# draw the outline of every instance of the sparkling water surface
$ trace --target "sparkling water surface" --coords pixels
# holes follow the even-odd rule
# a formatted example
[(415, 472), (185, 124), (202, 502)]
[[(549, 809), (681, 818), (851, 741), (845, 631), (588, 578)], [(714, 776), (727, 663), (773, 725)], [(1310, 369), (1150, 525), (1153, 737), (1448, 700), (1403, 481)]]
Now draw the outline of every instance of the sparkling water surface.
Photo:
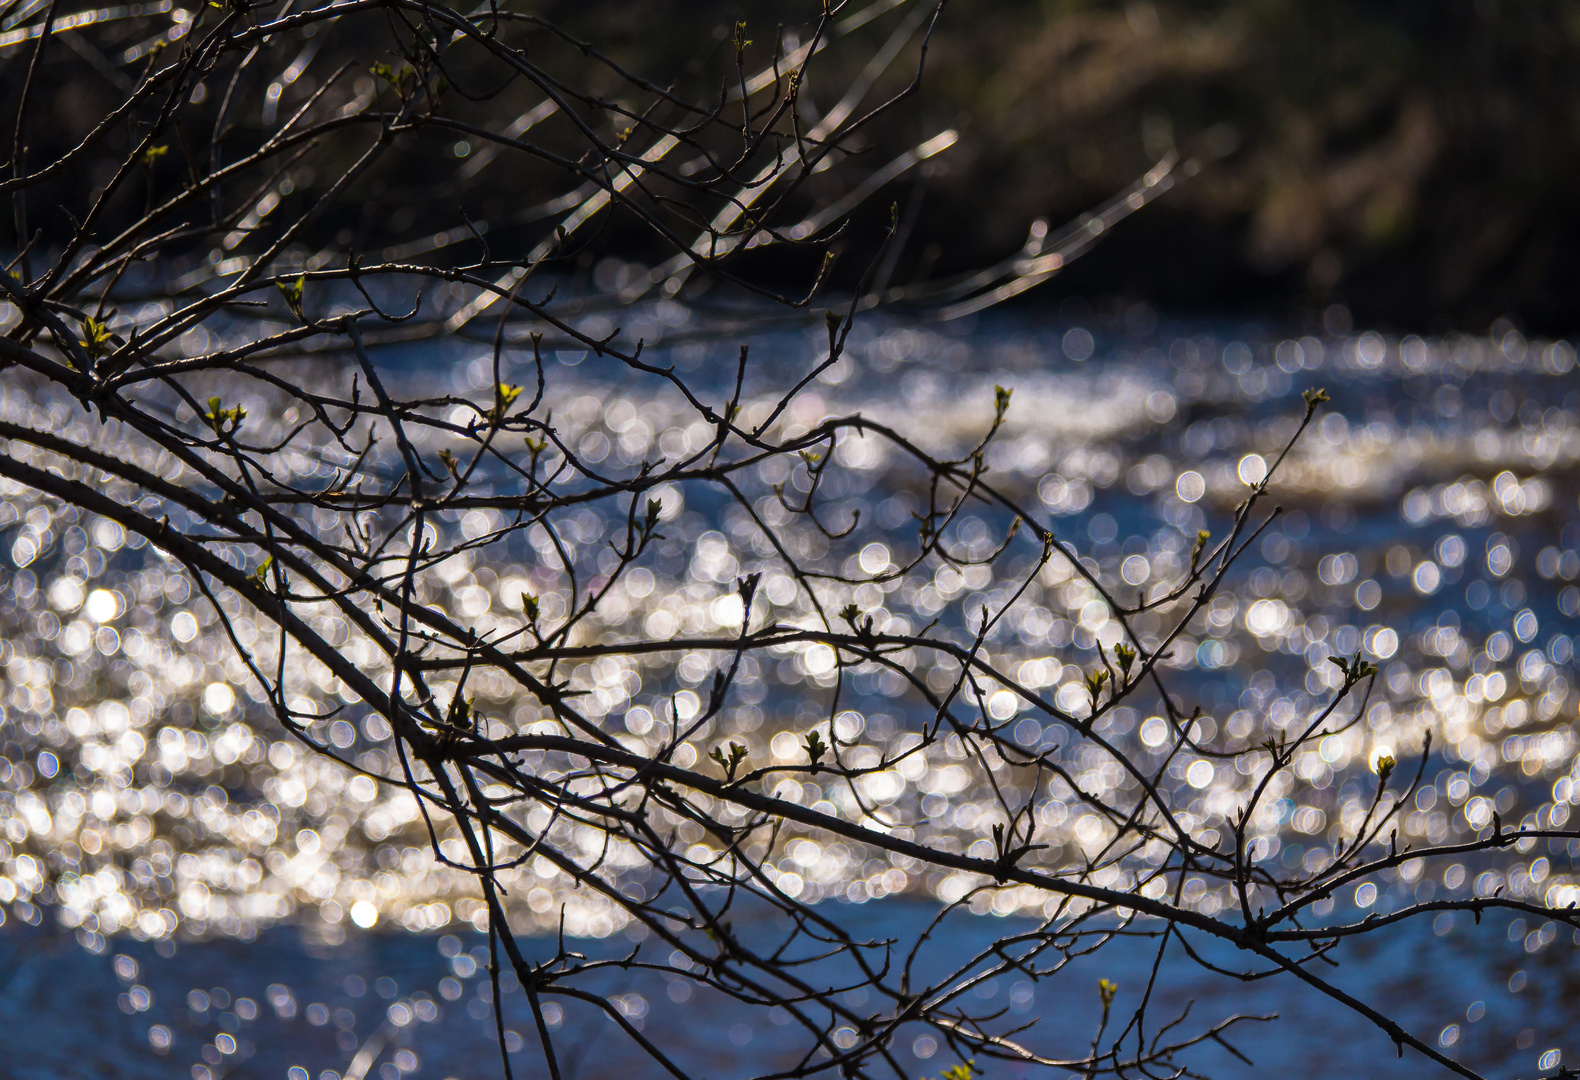
[[(1006, 316), (943, 326), (886, 318), (858, 324), (847, 355), (791, 407), (789, 426), (860, 411), (936, 452), (969, 446), (990, 419), (995, 383), (1016, 391), (989, 472), (1120, 589), (1146, 590), (1181, 573), (1197, 529), (1218, 531), (1295, 427), (1303, 389), (1326, 386), (1334, 400), (1281, 469), (1273, 491), (1284, 510), (1172, 655), (1169, 676), (1201, 701), (1217, 746), (1297, 727), (1339, 682), (1328, 656), (1365, 651), (1382, 670), (1363, 722), (1305, 752), (1255, 825), (1257, 859), (1318, 870), (1331, 855), (1325, 837), (1362, 809), (1376, 783), (1368, 763), (1391, 752), (1411, 775), (1430, 730), (1426, 780), (1400, 825), (1401, 844), (1468, 838), (1492, 822), (1564, 828), (1579, 797), (1572, 637), (1580, 607), (1580, 385), (1570, 344), (1527, 340), (1507, 325), (1487, 337), (1438, 339), (1160, 321), (1135, 310), (1075, 321)], [(288, 743), (249, 694), (246, 674), (180, 570), (109, 522), (80, 516), (22, 488), (0, 485), (0, 1035), (10, 1076), (254, 1076), (498, 1076), (491, 1002), (477, 967), (483, 911), (465, 876), (434, 867), (413, 804)], [(1418, 921), (1345, 949), (1338, 981), (1476, 1067), (1528, 1077), (1580, 1058), (1577, 969), (1569, 930), (1491, 914), (1477, 933), (1465, 915)], [(608, 599), (604, 628), (665, 638), (739, 624), (733, 579), (758, 568), (781, 619), (805, 615), (795, 590), (740, 510), (705, 489), (664, 491), (666, 546)], [(1235, 1040), (1255, 1069), (1214, 1048), (1194, 1060), (1213, 1075), (1439, 1075), (1352, 1016), (1285, 978), (1243, 984), (1206, 975), (1179, 958), (1158, 1014), (1194, 998), (1199, 1015), (1279, 1012), (1280, 1023), (1244, 1025)], [(634, 383), (605, 358), (559, 350), (548, 363), (549, 395), (562, 436), (612, 471), (704, 446), (713, 433), (671, 392)], [(872, 936), (913, 935), (973, 881), (803, 835), (776, 865), (779, 884)], [(987, 645), (996, 664), (1073, 710), (1084, 698), (1081, 664), (1119, 631), (1099, 597), (1055, 562)], [(1430, 897), (1511, 894), (1562, 906), (1580, 900), (1579, 843), (1541, 842), (1494, 863), (1444, 862), (1351, 892), (1322, 914), (1348, 919)], [(735, 738), (760, 757), (789, 760), (833, 684), (833, 653), (814, 645), (749, 661), (734, 706), (677, 757)], [(841, 443), (829, 520), (860, 522), (835, 556), (874, 574), (915, 543), (916, 472), (873, 439)], [(773, 1025), (673, 998), (663, 981), (608, 976), (627, 1016), (682, 1043), (682, 1056), (709, 1077), (763, 1072), (775, 1049)], [(658, 746), (666, 701), (695, 712), (712, 661), (690, 654), (589, 665), (573, 675), (594, 716), (642, 748)], [(906, 767), (866, 777), (864, 795), (930, 823), (934, 840), (964, 850), (982, 840), (994, 803), (946, 740)], [(428, 575), (426, 599), (475, 624), (519, 626), (512, 597), (530, 589), (554, 618), (564, 585), (528, 533), (497, 563), (452, 559)], [(1138, 993), (1151, 961), (1148, 949), (1120, 941), (1051, 984), (996, 986), (1006, 1008), (1044, 1017), (1048, 1049), (1078, 1053), (1089, 1039), (1099, 976)], [(1001, 601), (1016, 581), (1012, 559), (992, 568), (935, 566), (899, 587), (846, 590), (896, 633)], [(639, 929), (538, 862), (507, 881), (522, 927), (564, 925), (590, 952), (632, 949)], [(850, 675), (840, 736), (901, 749), (925, 719), (892, 673)], [(1183, 754), (1176, 765), (1182, 823), (1211, 843), (1255, 768)], [(734, 374), (735, 342), (666, 344), (692, 317), (671, 304), (622, 318), (700, 387), (724, 393)], [(1119, 791), (1118, 770), (1005, 688), (987, 701), (1023, 745), (1051, 747), (1092, 791)], [(462, 347), (406, 346), (385, 356), (412, 389), (477, 396), (494, 373)], [(821, 328), (754, 337), (745, 414), (827, 344)], [(316, 735), (372, 772), (389, 771), (383, 723), (353, 706)], [(1050, 861), (1106, 839), (1065, 788), (1039, 812)], [(955, 920), (962, 945), (1043, 912), (1045, 894), (1006, 889)], [(19, 380), (0, 389), (5, 418), (86, 433), (95, 422)], [(633, 1068), (575, 1011), (560, 1017), (581, 1078)], [(1161, 761), (1172, 734), (1140, 701), (1111, 713), (1107, 735)], [(538, 707), (484, 681), (472, 687), (499, 730), (533, 730)], [(571, 555), (593, 574), (610, 521), (590, 507), (568, 518)], [(803, 558), (824, 557), (829, 542), (762, 499), (758, 506)], [(841, 789), (785, 779), (774, 792), (836, 814), (857, 812)], [(537, 1068), (519, 991), (503, 1003), (524, 1076)], [(986, 552), (1006, 522), (985, 513), (960, 522), (961, 544)], [(906, 1048), (918, 1076), (952, 1063), (920, 1030)], [(480, 536), (499, 523), (482, 510), (446, 523), (454, 536)], [(1211, 915), (1227, 898), (1196, 880), (1185, 898)], [(338, 684), (310, 672), (314, 704), (337, 701)], [(798, 483), (787, 463), (769, 463), (760, 484)], [(240, 632), (266, 649), (266, 634), (241, 615)], [(505, 375), (524, 383), (534, 375), (519, 355)], [(301, 476), (336, 465), (303, 458)]]

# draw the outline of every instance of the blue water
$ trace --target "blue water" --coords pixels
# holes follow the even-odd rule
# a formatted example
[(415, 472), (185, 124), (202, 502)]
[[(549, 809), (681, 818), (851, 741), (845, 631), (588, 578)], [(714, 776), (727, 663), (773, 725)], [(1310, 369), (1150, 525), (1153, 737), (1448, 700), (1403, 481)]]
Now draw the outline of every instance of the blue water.
[[(226, 939), (166, 946), (115, 940), (92, 952), (71, 935), (14, 921), (0, 937), (0, 1075), (20, 1080), (108, 1077), (234, 1076), (284, 1078), (294, 1066), (313, 1078), (345, 1075), (361, 1053), (366, 1075), (398, 1080), (400, 1075), (471, 1080), (502, 1075), (482, 936), (360, 933), (329, 946), (289, 927), (272, 928), (250, 942)], [(1488, 932), (1473, 934), (1466, 918), (1441, 936), (1424, 922), (1341, 949), (1325, 976), (1434, 1042), (1449, 1023), (1459, 1025), (1458, 1058), (1493, 1076), (1535, 1076), (1537, 1056), (1555, 1047), (1573, 1048), (1574, 1001), (1580, 1000), (1580, 974), (1567, 948), (1529, 955), (1503, 931), (1509, 920), (1488, 918)], [(1435, 1077), (1445, 1072), (1411, 1050), (1398, 1057), (1387, 1037), (1330, 1000), (1286, 977), (1247, 983), (1201, 971), (1172, 943), (1153, 996), (1152, 1027), (1190, 1010), (1187, 1021), (1276, 1014), (1276, 1022), (1244, 1021), (1225, 1034), (1251, 1066), (1212, 1043), (1189, 1053), (1192, 1068), (1216, 1077)], [(661, 977), (617, 968), (577, 986), (623, 997), (627, 1014), (693, 1075), (720, 1079), (756, 1075), (786, 1063), (787, 1028), (704, 990), (677, 1004)], [(966, 1003), (1045, 1019), (1028, 1043), (1034, 1050), (1079, 1056), (1098, 1018), (1097, 979), (1118, 983), (1117, 1011), (1133, 1005), (1148, 978), (1156, 942), (1118, 939), (1038, 986), (1004, 976)], [(567, 1002), (553, 1036), (566, 1080), (662, 1075), (602, 1013)], [(819, 905), (858, 938), (909, 940), (937, 911), (925, 901), (896, 899), (859, 905)], [(944, 973), (944, 961), (984, 949), (998, 936), (1033, 927), (1027, 919), (955, 915), (916, 968), (919, 980)], [(503, 1011), (516, 1076), (544, 1076), (524, 995), (508, 978)], [(932, 1074), (955, 1061), (946, 1048), (919, 1058), (916, 1026), (895, 1038), (897, 1055), (913, 1075)], [(623, 940), (570, 943), (594, 959), (652, 955)], [(1239, 973), (1259, 968), (1222, 946), (1192, 939), (1200, 955)], [(1044, 1071), (1013, 1062), (980, 1061), (990, 1078), (1033, 1077)], [(530, 959), (547, 959), (554, 942), (529, 938)], [(169, 1035), (160, 1050), (149, 1043), (156, 1027)]]

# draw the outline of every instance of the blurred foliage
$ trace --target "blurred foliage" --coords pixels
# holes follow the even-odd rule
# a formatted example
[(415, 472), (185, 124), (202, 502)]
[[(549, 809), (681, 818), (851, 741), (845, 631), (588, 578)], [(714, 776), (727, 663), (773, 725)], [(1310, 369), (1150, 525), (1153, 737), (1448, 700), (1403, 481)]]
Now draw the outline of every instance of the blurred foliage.
[(1580, 6), (1556, 2), (1479, 0), (1305, 3), (1294, 0), (1106, 4), (965, 1), (951, 4), (925, 96), (932, 108), (959, 110), (962, 139), (928, 221), (945, 248), (964, 256), (959, 240), (987, 215), (985, 241), (1008, 247), (1029, 215), (1068, 216), (1127, 182), (1174, 144), (1202, 170), (1157, 207), (1135, 217), (1051, 290), (1130, 292), (1165, 306), (1310, 308), (1343, 301), (1364, 321), (1479, 328), (1506, 311), (1551, 330), (1574, 330), (1576, 271), (1563, 251), (1578, 236), (1574, 178), (1580, 144)]
[[(1580, 153), (1580, 7), (1560, 0), (1131, 0), (951, 0), (933, 40), (920, 92), (902, 113), (870, 131), (873, 169), (946, 127), (960, 131), (959, 144), (891, 185), (854, 223), (850, 241), (859, 248), (888, 222), (891, 204), (919, 199), (895, 281), (964, 269), (1016, 250), (1036, 217), (1060, 224), (1126, 186), (1172, 148), (1185, 155), (1189, 180), (1033, 297), (1041, 303), (1074, 293), (1133, 295), (1169, 310), (1312, 311), (1341, 301), (1361, 320), (1421, 329), (1476, 328), (1506, 313), (1545, 333), (1575, 330), (1580, 272), (1564, 252), (1580, 235), (1573, 180)], [(800, 40), (821, 8), (817, 0), (683, 4), (668, 0), (589, 4), (560, 1), (528, 5), (660, 85), (725, 86), (735, 73), (735, 23), (744, 21), (748, 65), (769, 61), (776, 43)], [(541, 172), (524, 181), (507, 160), (467, 172), (436, 139), (428, 151), (368, 179), (360, 220), (324, 222), (364, 249), (453, 224), (455, 207), (490, 220), (563, 193)], [(138, 66), (74, 33), (72, 46), (48, 53), (53, 139), (74, 141), (106, 113)], [(538, 58), (571, 83), (595, 92), (630, 92), (596, 57), (544, 31)], [(871, 50), (838, 50), (802, 91), (809, 110), (830, 105)], [(307, 75), (284, 89), (280, 114), (301, 103), (337, 60), (330, 41)], [(0, 52), (7, 126), (28, 52), (14, 47)], [(514, 87), (499, 99), (474, 103), (480, 120), (519, 115), (535, 105)], [(840, 197), (851, 173), (833, 169), (807, 198), (826, 204)], [(763, 254), (800, 280), (818, 253)], [(640, 237), (612, 220), (605, 240), (640, 259)], [(67, 182), (91, 190), (111, 164), (89, 161)], [(903, 87), (915, 68), (901, 62), (878, 83), (873, 96)], [(894, 20), (877, 19), (859, 32), (880, 45)], [(151, 170), (178, 168), (173, 157), (146, 163)]]
[[(1058, 225), (1132, 181), (1172, 147), (1200, 161), (1200, 172), (1035, 296), (1040, 300), (1072, 292), (1129, 293), (1168, 308), (1307, 310), (1342, 301), (1361, 319), (1425, 328), (1480, 328), (1506, 312), (1548, 331), (1574, 331), (1580, 275), (1564, 251), (1580, 238), (1574, 183), (1580, 150), (1580, 6), (1558, 0), (1163, 0), (1122, 3), (1075, 0), (950, 0), (934, 43), (909, 130), (893, 125), (878, 134), (874, 158), (881, 161), (933, 127), (956, 126), (962, 141), (934, 164), (907, 258), (918, 263), (933, 243), (941, 270), (966, 268), (1019, 246), (1029, 220), (1044, 215)], [(679, 4), (601, 5), (589, 17), (601, 22), (616, 10), (634, 49), (648, 48), (652, 26), (692, 23)], [(763, 28), (783, 6), (755, 2), (740, 16)], [(908, 178), (874, 205), (874, 218), (914, 185)]]

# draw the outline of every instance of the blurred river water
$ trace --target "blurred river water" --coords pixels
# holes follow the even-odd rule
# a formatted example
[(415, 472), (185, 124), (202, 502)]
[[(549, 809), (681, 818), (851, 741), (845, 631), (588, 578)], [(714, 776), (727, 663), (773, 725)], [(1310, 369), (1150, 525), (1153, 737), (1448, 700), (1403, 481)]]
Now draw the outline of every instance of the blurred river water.
[[(1135, 310), (1074, 321), (1000, 315), (941, 326), (882, 316), (857, 325), (848, 352), (791, 407), (791, 426), (856, 412), (894, 427), (931, 452), (964, 448), (987, 427), (996, 383), (1015, 390), (1005, 430), (986, 458), (994, 481), (1021, 498), (1118, 588), (1144, 590), (1181, 573), (1198, 529), (1220, 532), (1298, 421), (1302, 390), (1326, 386), (1333, 400), (1282, 468), (1273, 489), (1284, 512), (1173, 652), (1168, 675), (1204, 705), (1207, 741), (1297, 728), (1339, 683), (1329, 656), (1365, 652), (1382, 670), (1363, 721), (1303, 754), (1256, 822), (1258, 860), (1317, 870), (1376, 788), (1369, 764), (1387, 752), (1411, 775), (1430, 731), (1426, 778), (1400, 823), (1401, 844), (1470, 837), (1493, 821), (1561, 829), (1580, 797), (1573, 648), (1580, 601), (1580, 381), (1571, 344), (1526, 340), (1514, 328), (1444, 340), (1169, 321)], [(21, 1077), (240, 1075), (309, 1080), (497, 1076), (493, 1019), (478, 967), (485, 914), (465, 876), (435, 866), (413, 801), (302, 750), (270, 722), (206, 604), (172, 562), (113, 525), (0, 481), (0, 1075)], [(1490, 915), (1479, 931), (1447, 914), (1348, 949), (1340, 981), (1475, 1066), (1529, 1076), (1580, 1063), (1580, 972), (1569, 930)], [(780, 618), (805, 617), (794, 585), (743, 513), (711, 491), (664, 490), (665, 544), (599, 613), (605, 630), (663, 638), (739, 625), (733, 580), (757, 569)], [(1215, 980), (1181, 958), (1162, 1000), (1213, 1012), (1280, 1012), (1280, 1023), (1245, 1026), (1236, 1042), (1257, 1068), (1212, 1049), (1197, 1064), (1215, 1075), (1437, 1075), (1298, 985)], [(713, 433), (675, 394), (636, 387), (609, 359), (563, 350), (549, 360), (548, 397), (563, 438), (611, 470), (704, 446)], [(807, 835), (788, 843), (777, 882), (865, 933), (912, 936), (974, 882)], [(987, 642), (995, 663), (1074, 710), (1085, 697), (1079, 658), (1119, 630), (1095, 592), (1054, 563)], [(755, 757), (790, 760), (833, 686), (833, 653), (820, 645), (746, 661), (737, 702), (675, 759), (684, 766), (722, 738), (743, 741)], [(1507, 893), (1561, 906), (1580, 901), (1579, 842), (1527, 842), (1499, 864), (1434, 863), (1343, 896), (1322, 915), (1350, 918), (1425, 898)], [(849, 439), (825, 488), (834, 521), (861, 512), (847, 557), (873, 574), (915, 538), (916, 477), (872, 439)], [(577, 668), (589, 713), (642, 750), (658, 746), (668, 701), (695, 714), (712, 661), (690, 653)], [(424, 598), (477, 625), (520, 627), (514, 596), (534, 592), (550, 620), (565, 609), (544, 536), (528, 532), (496, 563), (453, 558), (427, 576)], [(993, 800), (945, 740), (903, 768), (866, 777), (865, 796), (928, 823), (930, 841), (968, 850), (982, 839)], [(710, 1076), (765, 1071), (774, 1051), (773, 1028), (688, 1004), (672, 986), (609, 976), (628, 1017), (684, 1032), (685, 1054)], [(1006, 599), (1014, 562), (991, 567), (943, 567), (855, 598), (898, 633)], [(524, 928), (559, 925), (593, 951), (619, 952), (641, 939), (618, 911), (536, 860), (506, 880)], [(1089, 1039), (1099, 976), (1138, 992), (1151, 954), (1121, 941), (1052, 987), (995, 983), (1006, 1009), (1078, 1018), (1056, 1042)], [(926, 720), (895, 675), (857, 671), (836, 724), (842, 738), (902, 749)], [(1255, 767), (1182, 755), (1175, 766), (1181, 822), (1212, 843)], [(625, 321), (700, 387), (726, 387), (738, 344), (680, 340), (691, 314), (665, 303)], [(986, 704), (1025, 747), (1046, 746), (1097, 792), (1121, 785), (1114, 766), (1002, 689)], [(492, 368), (459, 346), (390, 348), (384, 357), (414, 391), (472, 395), (491, 387)], [(827, 342), (822, 327), (754, 335), (747, 414)], [(384, 724), (352, 702), (314, 737), (373, 773), (390, 773)], [(0, 386), (0, 417), (89, 436), (81, 407), (16, 381)], [(1066, 785), (1038, 813), (1046, 860), (1104, 839)], [(956, 916), (960, 943), (1042, 914), (1048, 897), (1023, 887)], [(1171, 731), (1140, 702), (1112, 713), (1106, 734), (1160, 761)], [(484, 678), (469, 687), (499, 730), (533, 730), (539, 706)], [(624, 524), (588, 507), (565, 520), (570, 555), (596, 572), (603, 539)], [(584, 1078), (630, 1070), (593, 1039), (596, 1020), (562, 1013)], [(848, 791), (786, 779), (774, 793), (839, 814), (860, 813)], [(801, 558), (826, 557), (829, 541), (763, 500), (761, 510)], [(986, 552), (1006, 523), (985, 515), (960, 521), (961, 543)], [(953, 1063), (921, 1032), (906, 1047), (918, 1076)], [(480, 537), (500, 523), (484, 510), (445, 523), (455, 536)], [(307, 674), (314, 707), (343, 703), (328, 671)], [(532, 1052), (519, 993), (506, 1000), (516, 1047)], [(1215, 914), (1227, 898), (1197, 879), (1185, 900)], [(235, 611), (240, 637), (264, 649), (268, 632)], [(330, 476), (338, 462), (303, 455), (300, 477)], [(761, 483), (797, 482), (785, 464), (769, 462)], [(331, 626), (353, 656), (366, 644)], [(535, 378), (518, 356), (509, 381)], [(1032, 1074), (994, 1064), (988, 1076)]]

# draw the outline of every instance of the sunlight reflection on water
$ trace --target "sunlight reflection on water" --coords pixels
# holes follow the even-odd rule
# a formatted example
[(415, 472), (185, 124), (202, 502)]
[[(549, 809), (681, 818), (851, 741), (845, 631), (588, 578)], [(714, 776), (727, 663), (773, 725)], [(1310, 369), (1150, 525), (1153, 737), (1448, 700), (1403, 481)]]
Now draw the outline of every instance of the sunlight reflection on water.
[[(1570, 620), (1580, 612), (1580, 519), (1569, 477), (1580, 454), (1571, 346), (1519, 337), (1394, 340), (1377, 334), (1298, 339), (1167, 326), (1143, 337), (1091, 323), (1089, 359), (1070, 360), (1067, 325), (1044, 330), (1008, 318), (964, 333), (899, 323), (859, 325), (850, 350), (790, 411), (791, 431), (849, 411), (892, 424), (930, 450), (955, 448), (981, 432), (995, 382), (1016, 388), (1005, 434), (987, 457), (997, 481), (1035, 506), (1110, 581), (1143, 593), (1183, 571), (1197, 529), (1219, 527), (1292, 429), (1301, 389), (1326, 384), (1335, 402), (1279, 472), (1274, 491), (1288, 513), (1255, 547), (1167, 663), (1205, 704), (1204, 740), (1227, 744), (1295, 728), (1341, 681), (1328, 656), (1365, 651), (1383, 670), (1364, 722), (1300, 755), (1253, 823), (1256, 859), (1314, 871), (1332, 856), (1326, 837), (1365, 811), (1378, 756), (1397, 754), (1404, 772), (1430, 730), (1436, 750), (1400, 838), (1437, 843), (1503, 821), (1563, 827), (1579, 794)], [(435, 867), (413, 801), (287, 743), (251, 695), (245, 671), (177, 566), (118, 528), (7, 484), (0, 488), (0, 909), (31, 923), (49, 906), (90, 945), (111, 933), (158, 940), (183, 929), (248, 937), (281, 918), (311, 916), (331, 941), (353, 926), (431, 931), (485, 919), (468, 876)], [(734, 578), (759, 568), (779, 619), (805, 618), (810, 611), (747, 517), (709, 493), (662, 491), (667, 542), (652, 565), (623, 578), (600, 613), (604, 631), (666, 639), (738, 624)], [(550, 399), (563, 436), (592, 463), (695, 452), (714, 436), (675, 396), (638, 393), (579, 353), (551, 366)], [(994, 661), (1065, 708), (1083, 712), (1082, 658), (1120, 634), (1103, 601), (1056, 560), (986, 643)], [(744, 663), (737, 701), (675, 756), (685, 766), (721, 737), (740, 740), (755, 757), (790, 761), (836, 675), (831, 649), (788, 646)], [(682, 720), (696, 712), (712, 660), (690, 654), (599, 660), (571, 673), (588, 711), (635, 750), (658, 747), (671, 699)], [(985, 844), (995, 807), (956, 741), (860, 781), (871, 805), (894, 808), (932, 842), (966, 852)], [(478, 628), (520, 629), (519, 594), (531, 592), (553, 620), (568, 600), (539, 528), (485, 563), (460, 554), (425, 575), (425, 599)], [(792, 896), (859, 903), (902, 892), (957, 899), (975, 880), (808, 836), (787, 846), (777, 881)], [(882, 570), (914, 529), (914, 478), (874, 440), (850, 439), (825, 489), (833, 521), (861, 513), (852, 559), (868, 575)], [(1505, 871), (1456, 863), (1342, 901), (1384, 912), (1404, 898), (1506, 891), (1560, 906), (1580, 899), (1570, 848), (1527, 845)], [(831, 609), (851, 599), (893, 633), (1005, 600), (1014, 560), (829, 592)], [(914, 740), (921, 719), (893, 673), (856, 670), (838, 726), (858, 767)], [(625, 928), (621, 912), (537, 860), (502, 876), (525, 925), (557, 923), (563, 903), (569, 934), (604, 938)], [(1256, 751), (1229, 760), (1182, 755), (1171, 771), (1181, 823), (1213, 845), (1258, 765)], [(987, 696), (987, 711), (1024, 745), (1054, 751), (1085, 790), (1110, 795), (1127, 782), (1115, 765), (1005, 688)], [(389, 773), (388, 730), (323, 669), (309, 670), (310, 708), (341, 711), (314, 734), (371, 773)], [(1048, 863), (1104, 845), (1111, 830), (1056, 779), (1038, 823)], [(495, 729), (534, 731), (540, 709), (485, 673), (469, 685)], [(1145, 754), (1166, 752), (1173, 736), (1143, 705), (1114, 710), (1104, 734)], [(16, 384), (0, 392), (2, 415), (88, 433), (76, 403), (37, 400)], [(604, 537), (624, 524), (587, 507), (564, 519), (571, 556), (596, 574)], [(764, 347), (762, 392), (745, 403), (746, 419), (768, 407), (771, 374), (817, 350), (817, 335), (780, 334)], [(412, 366), (405, 378), (439, 391), (473, 393), (493, 377), (483, 362), (460, 361), (442, 372)], [(773, 793), (833, 813), (862, 813), (843, 786), (785, 778)], [(818, 558), (828, 543), (765, 496), (757, 507), (799, 556)], [(677, 345), (670, 357), (706, 385), (730, 347)], [(978, 903), (997, 914), (1040, 912), (1047, 898), (1028, 886)], [(332, 615), (319, 628), (371, 671), (383, 660)], [(450, 514), (452, 535), (479, 538), (505, 523), (491, 510)], [(986, 553), (1004, 522), (966, 517), (959, 536), (972, 553)], [(236, 611), (239, 639), (270, 663), (269, 631)], [(1198, 879), (1185, 886), (1189, 903), (1215, 914), (1227, 897)], [(299, 478), (332, 475), (336, 460), (302, 454)], [(761, 484), (797, 482), (785, 462), (767, 462)]]

